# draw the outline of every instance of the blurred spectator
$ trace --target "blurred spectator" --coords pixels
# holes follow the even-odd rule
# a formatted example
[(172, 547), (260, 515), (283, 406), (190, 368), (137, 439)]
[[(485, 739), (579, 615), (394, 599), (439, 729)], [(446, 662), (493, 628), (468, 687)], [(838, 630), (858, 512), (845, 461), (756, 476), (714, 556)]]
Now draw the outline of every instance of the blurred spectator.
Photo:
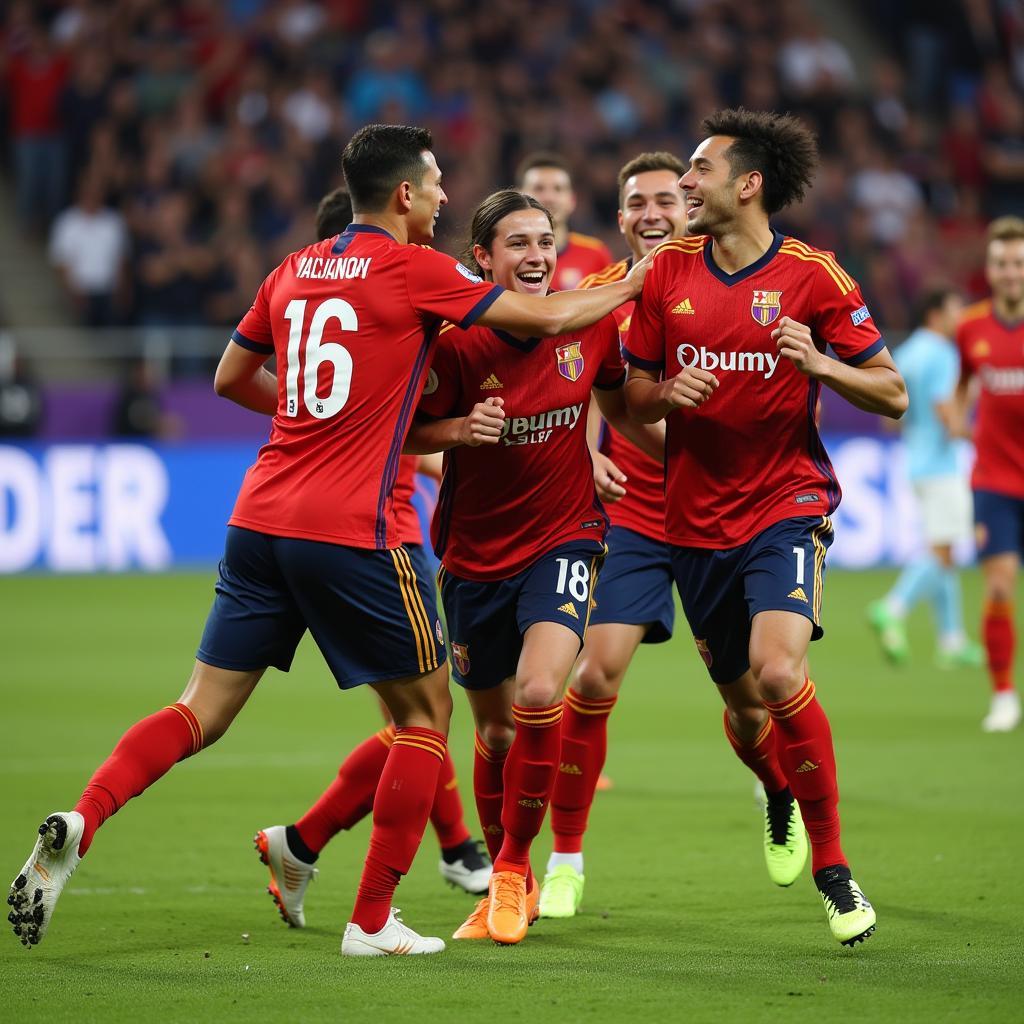
[(60, 115), (60, 98), (68, 73), (68, 61), (53, 45), (45, 26), (37, 23), (30, 26), (25, 48), (12, 54), (7, 63), (5, 85), (8, 96), (11, 141), (13, 150), (17, 209), (23, 228), (30, 229), (46, 226), (64, 202), (66, 171), (66, 148)]
[(98, 177), (86, 177), (80, 184), (76, 203), (61, 213), (54, 224), (50, 241), (50, 260), (59, 270), (66, 291), (82, 324), (91, 327), (107, 327), (122, 321), (126, 261), (128, 253), (127, 229), (122, 215), (104, 204), (104, 186)]
[(906, 231), (908, 221), (922, 206), (921, 188), (911, 177), (896, 166), (892, 153), (889, 149), (873, 148), (870, 152), (867, 165), (855, 175), (851, 183), (851, 195), (855, 203), (866, 211), (869, 217), (873, 240), (884, 245), (896, 243)]
[(42, 392), (34, 376), (10, 344), (0, 344), (0, 438), (30, 438), (38, 432), (44, 411)]
[(183, 426), (178, 418), (164, 410), (155, 372), (146, 360), (139, 359), (131, 362), (125, 369), (121, 386), (116, 398), (112, 415), (111, 432), (116, 436), (142, 439), (167, 440), (180, 436)]

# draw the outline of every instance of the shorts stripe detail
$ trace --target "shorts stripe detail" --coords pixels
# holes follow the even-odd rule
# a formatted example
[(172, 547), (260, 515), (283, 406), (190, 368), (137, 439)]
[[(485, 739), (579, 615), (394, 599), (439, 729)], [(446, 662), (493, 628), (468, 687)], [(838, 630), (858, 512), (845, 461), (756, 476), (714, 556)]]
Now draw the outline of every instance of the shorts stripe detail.
[(536, 728), (544, 728), (559, 724), (563, 714), (563, 703), (538, 708), (521, 706), (513, 704), (512, 709), (513, 719), (516, 724)]
[(443, 761), (447, 751), (447, 742), (444, 736), (429, 729), (417, 728), (404, 728), (397, 729), (393, 746), (408, 746), (423, 750), (436, 756), (439, 760)]
[(404, 562), (408, 573), (408, 590), (414, 613), (418, 620), (423, 633), (425, 658), (429, 669), (435, 669), (439, 666), (431, 632), (430, 623), (418, 586), (417, 576), (409, 553), (403, 546), (397, 549), (400, 560)]
[(803, 686), (795, 696), (785, 701), (773, 704), (765, 702), (765, 707), (773, 719), (784, 719), (792, 717), (804, 709), (815, 698), (815, 687), (813, 682), (807, 677)]
[(166, 707), (165, 710), (172, 710), (178, 713), (185, 721), (189, 728), (192, 738), (192, 747), (187, 756), (192, 756), (199, 752), (204, 746), (204, 736), (202, 726), (198, 719), (189, 707), (181, 703), (176, 703)]
[(606, 715), (610, 714), (617, 700), (617, 697), (603, 698), (586, 698), (571, 688), (566, 691), (564, 703), (576, 713), (587, 715)]
[(490, 748), (483, 742), (478, 733), (474, 732), (474, 746), (476, 754), (489, 763), (500, 763), (506, 761), (508, 750), (497, 751)]
[[(607, 544), (605, 545), (603, 554), (599, 557), (591, 558), (587, 610), (584, 622), (583, 633), (583, 638), (585, 638), (592, 612), (595, 605), (593, 598), (601, 565), (608, 552)], [(603, 507), (601, 510), (603, 515)]]
[(406, 611), (409, 622), (413, 632), (416, 646), (419, 670), (421, 674), (427, 672), (427, 649), (424, 645), (424, 641), (422, 627), (418, 621), (411, 602), (408, 586), (409, 582), (405, 565), (400, 559), (398, 553), (399, 549), (391, 549), (390, 553), (396, 570), (399, 588)]
[(823, 535), (831, 531), (831, 522), (827, 516), (822, 516), (822, 522), (812, 530), (812, 541), (815, 549), (814, 558), (814, 601), (812, 610), (814, 625), (820, 625), (823, 582), (823, 574), (826, 549), (822, 539)]
[(396, 730), (394, 725), (390, 725), (376, 732), (375, 736), (386, 748), (390, 749), (395, 740)]

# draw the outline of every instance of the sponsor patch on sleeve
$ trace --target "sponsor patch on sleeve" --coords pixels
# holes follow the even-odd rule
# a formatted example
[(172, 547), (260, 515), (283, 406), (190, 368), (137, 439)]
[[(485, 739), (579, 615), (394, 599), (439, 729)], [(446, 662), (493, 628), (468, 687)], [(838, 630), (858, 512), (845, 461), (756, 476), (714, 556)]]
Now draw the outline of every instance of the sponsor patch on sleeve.
[(850, 314), (853, 325), (856, 327), (871, 317), (871, 315), (866, 305), (863, 305)]
[(815, 503), (821, 500), (818, 494), (813, 492), (808, 492), (796, 495), (795, 502), (799, 504)]
[(474, 273), (468, 268), (459, 262), (455, 262), (455, 267), (457, 271), (469, 280), (475, 283), (480, 283), (483, 279)]

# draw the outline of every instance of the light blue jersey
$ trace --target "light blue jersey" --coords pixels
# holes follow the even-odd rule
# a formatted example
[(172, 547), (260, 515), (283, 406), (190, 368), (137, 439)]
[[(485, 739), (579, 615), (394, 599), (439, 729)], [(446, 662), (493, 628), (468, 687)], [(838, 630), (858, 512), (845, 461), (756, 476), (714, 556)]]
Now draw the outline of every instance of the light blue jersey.
[(955, 390), (959, 375), (959, 356), (953, 341), (933, 331), (922, 327), (913, 332), (904, 343), (895, 350), (894, 359), (906, 383), (910, 405), (903, 421), (908, 476), (912, 480), (957, 474), (958, 468), (954, 443), (935, 412), (935, 403), (948, 400)]

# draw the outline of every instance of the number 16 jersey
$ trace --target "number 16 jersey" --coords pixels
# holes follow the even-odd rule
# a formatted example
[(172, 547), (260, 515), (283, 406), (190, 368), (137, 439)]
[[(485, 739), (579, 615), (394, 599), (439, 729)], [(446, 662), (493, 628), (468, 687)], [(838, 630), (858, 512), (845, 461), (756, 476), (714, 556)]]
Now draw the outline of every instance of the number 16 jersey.
[(371, 225), (350, 225), (343, 233), (291, 254), (262, 283), (253, 305), (231, 337), (234, 342), (254, 352), (276, 356), (278, 401), (269, 439), (246, 474), (229, 523), (268, 534), (374, 549), (394, 548), (400, 543), (392, 494), (402, 448), (412, 414), (423, 389), (437, 332), (444, 319), (470, 327), (502, 293), (502, 287), (484, 282), (452, 258), (428, 248), (397, 242), (388, 232)]

